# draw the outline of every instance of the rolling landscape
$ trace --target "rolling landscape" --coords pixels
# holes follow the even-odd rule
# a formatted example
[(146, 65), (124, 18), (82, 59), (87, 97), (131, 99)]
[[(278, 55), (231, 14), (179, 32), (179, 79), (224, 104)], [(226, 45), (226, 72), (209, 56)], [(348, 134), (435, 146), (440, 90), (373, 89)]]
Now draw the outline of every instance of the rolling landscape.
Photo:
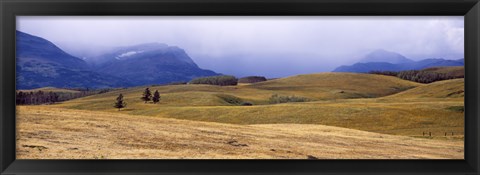
[(398, 53), (381, 49), (374, 50), (345, 65), (341, 65), (328, 71), (317, 71), (273, 77), (252, 72), (249, 76), (236, 76), (205, 68), (191, 58), (186, 49), (161, 43), (147, 43), (111, 48), (94, 56), (82, 58), (71, 55), (47, 39), (17, 31), (17, 159), (346, 159), (464, 159), (464, 58), (447, 59), (441, 58), (410, 59)]
[[(77, 99), (53, 105), (29, 106), (19, 106), (19, 138), (18, 142), (19, 158), (83, 158), (87, 159), (98, 158), (181, 158), (185, 159), (194, 158), (317, 158), (321, 159), (332, 158), (401, 158), (452, 158), (463, 159), (463, 112), (454, 108), (463, 105), (463, 94), (449, 95), (463, 90), (463, 79), (446, 80), (426, 85), (415, 83), (381, 75), (368, 75), (344, 73), (323, 73), (280, 79), (247, 85), (220, 87), (212, 85), (182, 85), (152, 86), (151, 89), (158, 89), (162, 96), (160, 104), (145, 104), (139, 97), (145, 87), (123, 89)], [(382, 85), (368, 88), (352, 85), (331, 85), (326, 87), (319, 83), (305, 83), (304, 79), (315, 79), (324, 81), (340, 77), (349, 78), (356, 75), (361, 81)], [(315, 101), (296, 103), (268, 104), (268, 98), (271, 93), (293, 94), (311, 97)], [(120, 93), (124, 94), (129, 107), (119, 111), (112, 107), (112, 100)], [(235, 97), (256, 103), (252, 106), (240, 106), (224, 100), (222, 96)], [(304, 82), (293, 88), (284, 83), (293, 81)]]

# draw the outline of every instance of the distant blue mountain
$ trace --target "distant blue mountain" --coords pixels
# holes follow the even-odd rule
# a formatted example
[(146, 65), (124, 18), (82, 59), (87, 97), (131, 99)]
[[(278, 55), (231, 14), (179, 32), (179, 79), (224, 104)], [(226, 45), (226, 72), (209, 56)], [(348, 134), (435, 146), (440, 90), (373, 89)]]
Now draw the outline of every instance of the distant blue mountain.
[(383, 62), (395, 64), (410, 63), (414, 61), (412, 60), (411, 60), (400, 54), (393, 52), (387, 51), (382, 49), (378, 49), (368, 54), (363, 58), (361, 59), (360, 63), (380, 62)]
[(49, 63), (58, 65), (62, 65), (62, 67), (79, 70), (78, 69), (84, 70), (89, 68), (88, 64), (84, 61), (69, 54), (60, 49), (56, 45), (49, 41), (39, 37), (31, 35), (18, 31), (16, 31), (16, 51), (17, 61), (22, 62), (33, 60), (44, 63)]
[(461, 62), (463, 65), (464, 63), (464, 58), (460, 58), (462, 59), (455, 60)]
[(17, 31), (16, 36), (16, 89), (31, 89), (49, 86), (63, 88), (73, 87), (90, 88), (102, 88), (127, 86), (130, 84), (123, 79), (94, 72), (90, 69), (88, 64), (84, 61), (65, 52), (49, 41), (42, 38)]
[(160, 43), (149, 43), (137, 45), (117, 48), (94, 59), (96, 62), (96, 70), (101, 73), (114, 76), (119, 76), (129, 80), (129, 82), (136, 86), (150, 84), (164, 84), (173, 82), (188, 81), (198, 77), (211, 76), (219, 74), (209, 70), (199, 68), (183, 49), (175, 46), (170, 46)]
[(17, 62), (16, 66), (17, 74), (17, 89), (31, 89), (49, 86), (63, 88), (75, 87), (86, 88), (99, 88), (122, 87), (136, 86), (156, 84), (163, 84), (182, 81), (188, 81), (194, 78), (203, 76), (220, 75), (212, 71), (199, 68), (183, 49), (173, 46), (157, 43), (151, 43), (113, 49), (107, 53), (94, 59), (95, 64), (90, 65), (86, 61), (68, 54), (51, 42), (45, 39), (18, 31), (16, 32), (17, 46)]
[[(399, 54), (391, 52), (381, 51), (376, 51), (370, 54), (363, 58), (361, 62), (348, 66), (341, 66), (333, 70), (333, 72), (347, 72), (366, 73), (372, 71), (392, 71), (415, 70), (420, 70), (425, 68), (441, 66), (464, 66), (464, 59), (453, 60), (449, 60), (438, 58), (434, 58), (426, 59), (418, 61), (414, 61), (410, 60)], [(380, 57), (381, 54), (385, 57)], [(376, 55), (373, 58), (372, 55)]]

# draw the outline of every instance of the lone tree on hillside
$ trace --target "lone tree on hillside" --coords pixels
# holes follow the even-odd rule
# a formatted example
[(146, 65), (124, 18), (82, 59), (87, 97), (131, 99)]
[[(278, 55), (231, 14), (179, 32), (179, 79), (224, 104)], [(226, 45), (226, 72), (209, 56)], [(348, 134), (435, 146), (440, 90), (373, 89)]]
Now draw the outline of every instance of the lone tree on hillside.
[(152, 95), (150, 89), (148, 88), (146, 88), (145, 91), (144, 91), (141, 99), (146, 103), (151, 100)]
[(118, 109), (120, 112), (121, 108), (124, 108), (128, 105), (124, 102), (123, 97), (123, 96), (124, 95), (120, 94), (119, 95), (116, 99), (116, 101), (114, 105), (115, 108), (119, 108)]
[(160, 100), (160, 94), (157, 89), (154, 93), (152, 100), (154, 104), (158, 103)]

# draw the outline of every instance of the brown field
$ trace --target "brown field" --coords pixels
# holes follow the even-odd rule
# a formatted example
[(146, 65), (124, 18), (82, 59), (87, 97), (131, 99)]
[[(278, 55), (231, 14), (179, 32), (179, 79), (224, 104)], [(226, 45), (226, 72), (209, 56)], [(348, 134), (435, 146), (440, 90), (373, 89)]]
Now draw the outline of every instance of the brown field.
[(321, 125), (297, 124), (236, 125), (142, 116), (57, 108), (46, 106), (19, 106), (18, 120), (17, 159), (178, 159), (285, 159), (356, 159), (462, 159), (464, 154), (463, 147), (463, 142), (455, 139), (447, 140), (440, 140), (389, 135), (343, 128)]

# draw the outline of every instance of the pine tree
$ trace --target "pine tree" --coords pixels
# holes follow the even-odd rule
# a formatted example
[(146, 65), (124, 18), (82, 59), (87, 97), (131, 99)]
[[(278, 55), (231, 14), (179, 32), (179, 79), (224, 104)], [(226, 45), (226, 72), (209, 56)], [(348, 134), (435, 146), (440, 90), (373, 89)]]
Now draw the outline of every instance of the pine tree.
[(148, 89), (150, 88), (146, 88), (144, 92), (143, 91), (143, 95), (141, 99), (146, 103), (151, 100), (152, 95), (150, 90)]
[(155, 104), (160, 101), (160, 92), (159, 94), (158, 90), (156, 90), (152, 99), (154, 103)]
[(118, 109), (120, 112), (121, 108), (125, 108), (127, 104), (125, 103), (123, 99), (123, 95), (122, 94), (118, 94), (120, 95), (116, 98), (116, 101), (114, 105), (115, 108), (119, 108)]

